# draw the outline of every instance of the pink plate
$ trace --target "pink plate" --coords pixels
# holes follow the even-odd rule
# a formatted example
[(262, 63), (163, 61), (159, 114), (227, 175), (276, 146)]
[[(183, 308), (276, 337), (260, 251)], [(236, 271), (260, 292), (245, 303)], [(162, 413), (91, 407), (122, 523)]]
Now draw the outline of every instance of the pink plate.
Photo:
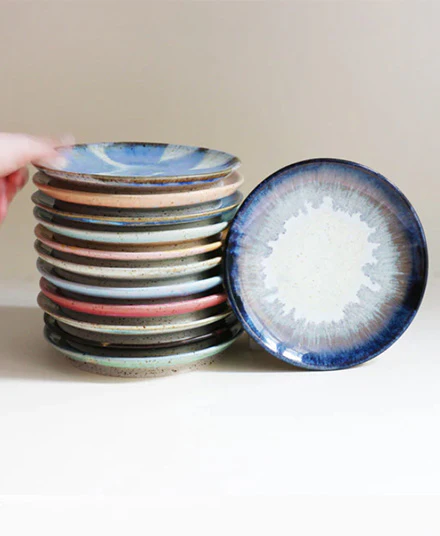
[(60, 306), (77, 312), (95, 315), (118, 317), (155, 317), (176, 315), (194, 312), (216, 306), (226, 301), (226, 294), (214, 294), (194, 299), (184, 300), (167, 303), (153, 303), (137, 305), (102, 304), (89, 302), (83, 302), (64, 297), (62, 294), (56, 291), (52, 291), (52, 288), (43, 277), (40, 281), (40, 286), (41, 290), (47, 297)]
[[(108, 249), (96, 249), (100, 244), (63, 237), (63, 242), (72, 242), (68, 244), (57, 241), (56, 235), (39, 224), (35, 229), (35, 235), (44, 244), (56, 250), (80, 256), (99, 259), (118, 260), (162, 260), (185, 257), (206, 253), (219, 249), (223, 243), (219, 240), (210, 241), (206, 239), (195, 240), (173, 245), (133, 246), (131, 250), (126, 251), (118, 250), (113, 251)], [(75, 245), (76, 243), (94, 246), (92, 247), (83, 247)]]

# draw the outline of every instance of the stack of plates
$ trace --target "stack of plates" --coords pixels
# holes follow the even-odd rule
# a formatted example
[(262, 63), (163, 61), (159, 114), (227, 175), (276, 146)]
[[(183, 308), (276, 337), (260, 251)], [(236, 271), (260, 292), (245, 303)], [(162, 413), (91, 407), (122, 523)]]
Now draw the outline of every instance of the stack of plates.
[(67, 165), (61, 170), (42, 167), (33, 179), (38, 190), (33, 196), (37, 221), (35, 246), (39, 257), (37, 265), (42, 277), (38, 301), (45, 314), (45, 335), (49, 342), (81, 368), (108, 375), (129, 376), (159, 375), (197, 367), (210, 362), (237, 338), (242, 329), (228, 305), (222, 283), (222, 248), (229, 226), (243, 198), (238, 190), (244, 180), (238, 171), (239, 160), (231, 155), (208, 149), (162, 144), (113, 143), (105, 144), (76, 145), (66, 153)]

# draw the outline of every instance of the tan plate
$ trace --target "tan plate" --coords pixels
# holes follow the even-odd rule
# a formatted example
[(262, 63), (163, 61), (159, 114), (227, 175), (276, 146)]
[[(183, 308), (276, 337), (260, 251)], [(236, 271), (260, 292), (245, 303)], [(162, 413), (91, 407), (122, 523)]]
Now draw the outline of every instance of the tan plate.
[(226, 178), (218, 181), (205, 188), (196, 190), (183, 190), (171, 193), (141, 194), (122, 194), (96, 193), (65, 189), (50, 185), (54, 180), (41, 174), (36, 174), (32, 180), (39, 190), (56, 199), (68, 202), (94, 206), (101, 206), (125, 208), (154, 208), (180, 206), (203, 203), (228, 196), (235, 192), (243, 183), (243, 176), (236, 170)]

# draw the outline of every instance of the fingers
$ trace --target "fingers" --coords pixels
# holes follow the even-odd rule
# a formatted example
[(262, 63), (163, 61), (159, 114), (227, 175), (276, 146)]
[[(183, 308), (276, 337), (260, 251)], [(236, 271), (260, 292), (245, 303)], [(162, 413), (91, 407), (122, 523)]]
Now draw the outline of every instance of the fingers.
[(22, 168), (6, 177), (6, 188), (8, 205), (10, 203), (18, 191), (22, 189), (26, 183), (28, 179), (29, 175), (27, 168)]
[(6, 180), (4, 177), (0, 177), (0, 223), (3, 221), (6, 216), (8, 207), (7, 194)]
[(27, 182), (29, 174), (27, 168), (22, 168), (6, 177), (0, 177), (0, 224), (5, 219), (9, 205), (12, 201), (18, 191), (22, 189)]
[(26, 166), (31, 163), (34, 163), (45, 166), (61, 168), (66, 165), (66, 159), (57, 149), (63, 147), (63, 153), (65, 148), (74, 143), (73, 136), (66, 136), (59, 140), (47, 138), (41, 138), (20, 134), (0, 133), (0, 223), (4, 220), (10, 203), (18, 191), (22, 189), (28, 180), (28, 173)]
[(18, 134), (0, 133), (0, 176), (6, 176), (31, 163), (60, 167), (65, 166), (65, 158), (55, 149), (60, 145), (60, 141), (53, 140)]

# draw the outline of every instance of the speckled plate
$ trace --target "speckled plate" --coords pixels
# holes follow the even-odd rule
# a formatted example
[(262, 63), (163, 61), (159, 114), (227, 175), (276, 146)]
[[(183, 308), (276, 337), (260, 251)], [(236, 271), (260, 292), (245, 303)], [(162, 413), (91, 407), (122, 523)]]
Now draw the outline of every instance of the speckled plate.
[(45, 228), (42, 224), (38, 224), (35, 229), (35, 235), (42, 243), (59, 251), (93, 259), (120, 260), (129, 261), (150, 260), (157, 261), (187, 257), (219, 250), (222, 246), (220, 234), (208, 238), (172, 244), (146, 244), (136, 245), (124, 244), (115, 246), (111, 244), (101, 243), (70, 238), (53, 232)]
[(70, 296), (45, 280), (41, 278), (40, 283), (40, 288), (44, 295), (60, 306), (75, 311), (95, 315), (118, 317), (155, 317), (176, 315), (189, 313), (214, 307), (223, 303), (226, 301), (226, 295), (221, 292), (206, 293), (185, 299), (161, 300), (150, 300), (146, 303), (134, 303), (130, 302), (118, 303), (100, 300), (99, 302), (85, 299), (77, 295)]
[[(57, 320), (58, 327), (68, 334), (75, 336), (93, 346), (102, 346), (114, 348), (122, 346), (165, 347), (177, 344), (183, 344), (195, 342), (201, 342), (207, 339), (216, 333), (220, 334), (231, 327), (237, 325), (237, 320), (234, 314), (230, 313), (229, 315), (222, 319), (205, 326), (197, 328), (168, 333), (124, 335), (112, 333), (106, 333), (88, 330), (75, 327), (61, 321)], [(45, 320), (48, 315), (45, 312)]]
[(59, 152), (67, 159), (67, 163), (62, 169), (43, 166), (36, 166), (47, 175), (68, 180), (115, 182), (131, 182), (135, 183), (150, 182), (160, 183), (174, 181), (193, 181), (197, 179), (204, 180), (224, 177), (240, 165), (240, 161), (234, 156), (224, 152), (198, 147), (157, 143), (119, 142), (111, 143), (78, 144), (66, 149), (60, 147)]
[(273, 174), (255, 189), (240, 208), (229, 233), (225, 262), (226, 284), (232, 307), (248, 333), (270, 353), (292, 364), (311, 369), (339, 369), (349, 367), (371, 359), (394, 343), (411, 323), (422, 300), (427, 278), (427, 250), (423, 229), (414, 210), (404, 195), (381, 175), (358, 164), (335, 159), (315, 159), (291, 165)]
[(220, 256), (202, 260), (197, 260), (192, 257), (182, 263), (180, 259), (172, 261), (163, 261), (160, 263), (150, 263), (146, 266), (138, 267), (117, 267), (101, 265), (95, 262), (94, 264), (81, 264), (62, 260), (53, 256), (48, 248), (37, 241), (35, 245), (39, 258), (43, 260), (52, 266), (66, 270), (70, 272), (102, 278), (125, 279), (161, 279), (174, 278), (204, 272), (220, 265), (222, 260)]
[(89, 296), (118, 299), (134, 299), (161, 298), (185, 296), (213, 289), (223, 282), (219, 271), (212, 270), (202, 274), (195, 274), (191, 276), (158, 280), (142, 280), (134, 282), (123, 280), (110, 279), (106, 280), (88, 276), (84, 276), (53, 267), (38, 258), (37, 267), (41, 275), (50, 282), (61, 289)]
[(162, 228), (154, 228), (154, 230), (129, 231), (125, 230), (115, 231), (101, 230), (92, 228), (92, 224), (89, 224), (87, 229), (79, 228), (73, 224), (65, 225), (54, 223), (42, 213), (42, 209), (34, 208), (34, 214), (38, 222), (51, 231), (69, 237), (87, 241), (117, 244), (145, 244), (182, 242), (190, 240), (196, 240), (202, 238), (206, 238), (220, 233), (227, 227), (228, 221), (208, 220), (204, 226), (202, 223), (184, 224)]
[(144, 345), (117, 345), (110, 346), (106, 344), (102, 345), (91, 344), (91, 342), (62, 330), (57, 321), (49, 315), (45, 315), (45, 324), (50, 330), (59, 334), (74, 349), (87, 353), (92, 353), (97, 356), (111, 358), (144, 358), (155, 357), (160, 353), (162, 357), (169, 356), (180, 353), (183, 348), (186, 353), (192, 351), (197, 351), (204, 347), (214, 346), (236, 337), (243, 330), (237, 320), (228, 324), (224, 323), (222, 327), (195, 340), (183, 342), (179, 341), (171, 343), (162, 343), (156, 344), (148, 343)]
[(235, 171), (225, 178), (206, 185), (206, 188), (183, 188), (179, 191), (156, 193), (137, 193), (123, 194), (86, 191), (65, 187), (55, 180), (38, 172), (33, 178), (34, 183), (40, 191), (55, 199), (71, 203), (96, 206), (139, 209), (140, 208), (148, 208), (177, 207), (195, 204), (200, 204), (230, 196), (239, 189), (243, 182), (243, 177), (239, 172)]
[(213, 361), (216, 356), (230, 346), (241, 332), (218, 344), (212, 345), (211, 341), (193, 344), (181, 345), (177, 348), (169, 349), (148, 350), (133, 352), (133, 357), (125, 357), (125, 352), (119, 352), (124, 355), (116, 355), (115, 351), (107, 350), (115, 356), (109, 357), (102, 356), (98, 349), (84, 345), (78, 345), (67, 338), (58, 328), (46, 326), (44, 333), (48, 342), (63, 354), (75, 362), (77, 366), (88, 371), (112, 376), (135, 377), (156, 376), (170, 374), (198, 368)]
[(32, 197), (32, 201), (47, 214), (75, 222), (124, 227), (138, 227), (144, 225), (171, 225), (201, 221), (224, 214), (223, 221), (229, 221), (233, 216), (242, 200), (243, 196), (240, 192), (236, 192), (228, 197), (204, 204), (197, 204), (179, 208), (175, 207), (164, 209), (136, 210), (99, 207), (90, 207), (86, 205), (73, 204), (55, 200), (38, 190)]
[(157, 318), (153, 317), (118, 318), (87, 314), (73, 311), (59, 306), (42, 293), (39, 293), (37, 302), (41, 309), (56, 319), (70, 326), (98, 333), (133, 336), (142, 335), (159, 335), (190, 330), (212, 325), (231, 314), (231, 310), (226, 303), (207, 309), (190, 313)]

